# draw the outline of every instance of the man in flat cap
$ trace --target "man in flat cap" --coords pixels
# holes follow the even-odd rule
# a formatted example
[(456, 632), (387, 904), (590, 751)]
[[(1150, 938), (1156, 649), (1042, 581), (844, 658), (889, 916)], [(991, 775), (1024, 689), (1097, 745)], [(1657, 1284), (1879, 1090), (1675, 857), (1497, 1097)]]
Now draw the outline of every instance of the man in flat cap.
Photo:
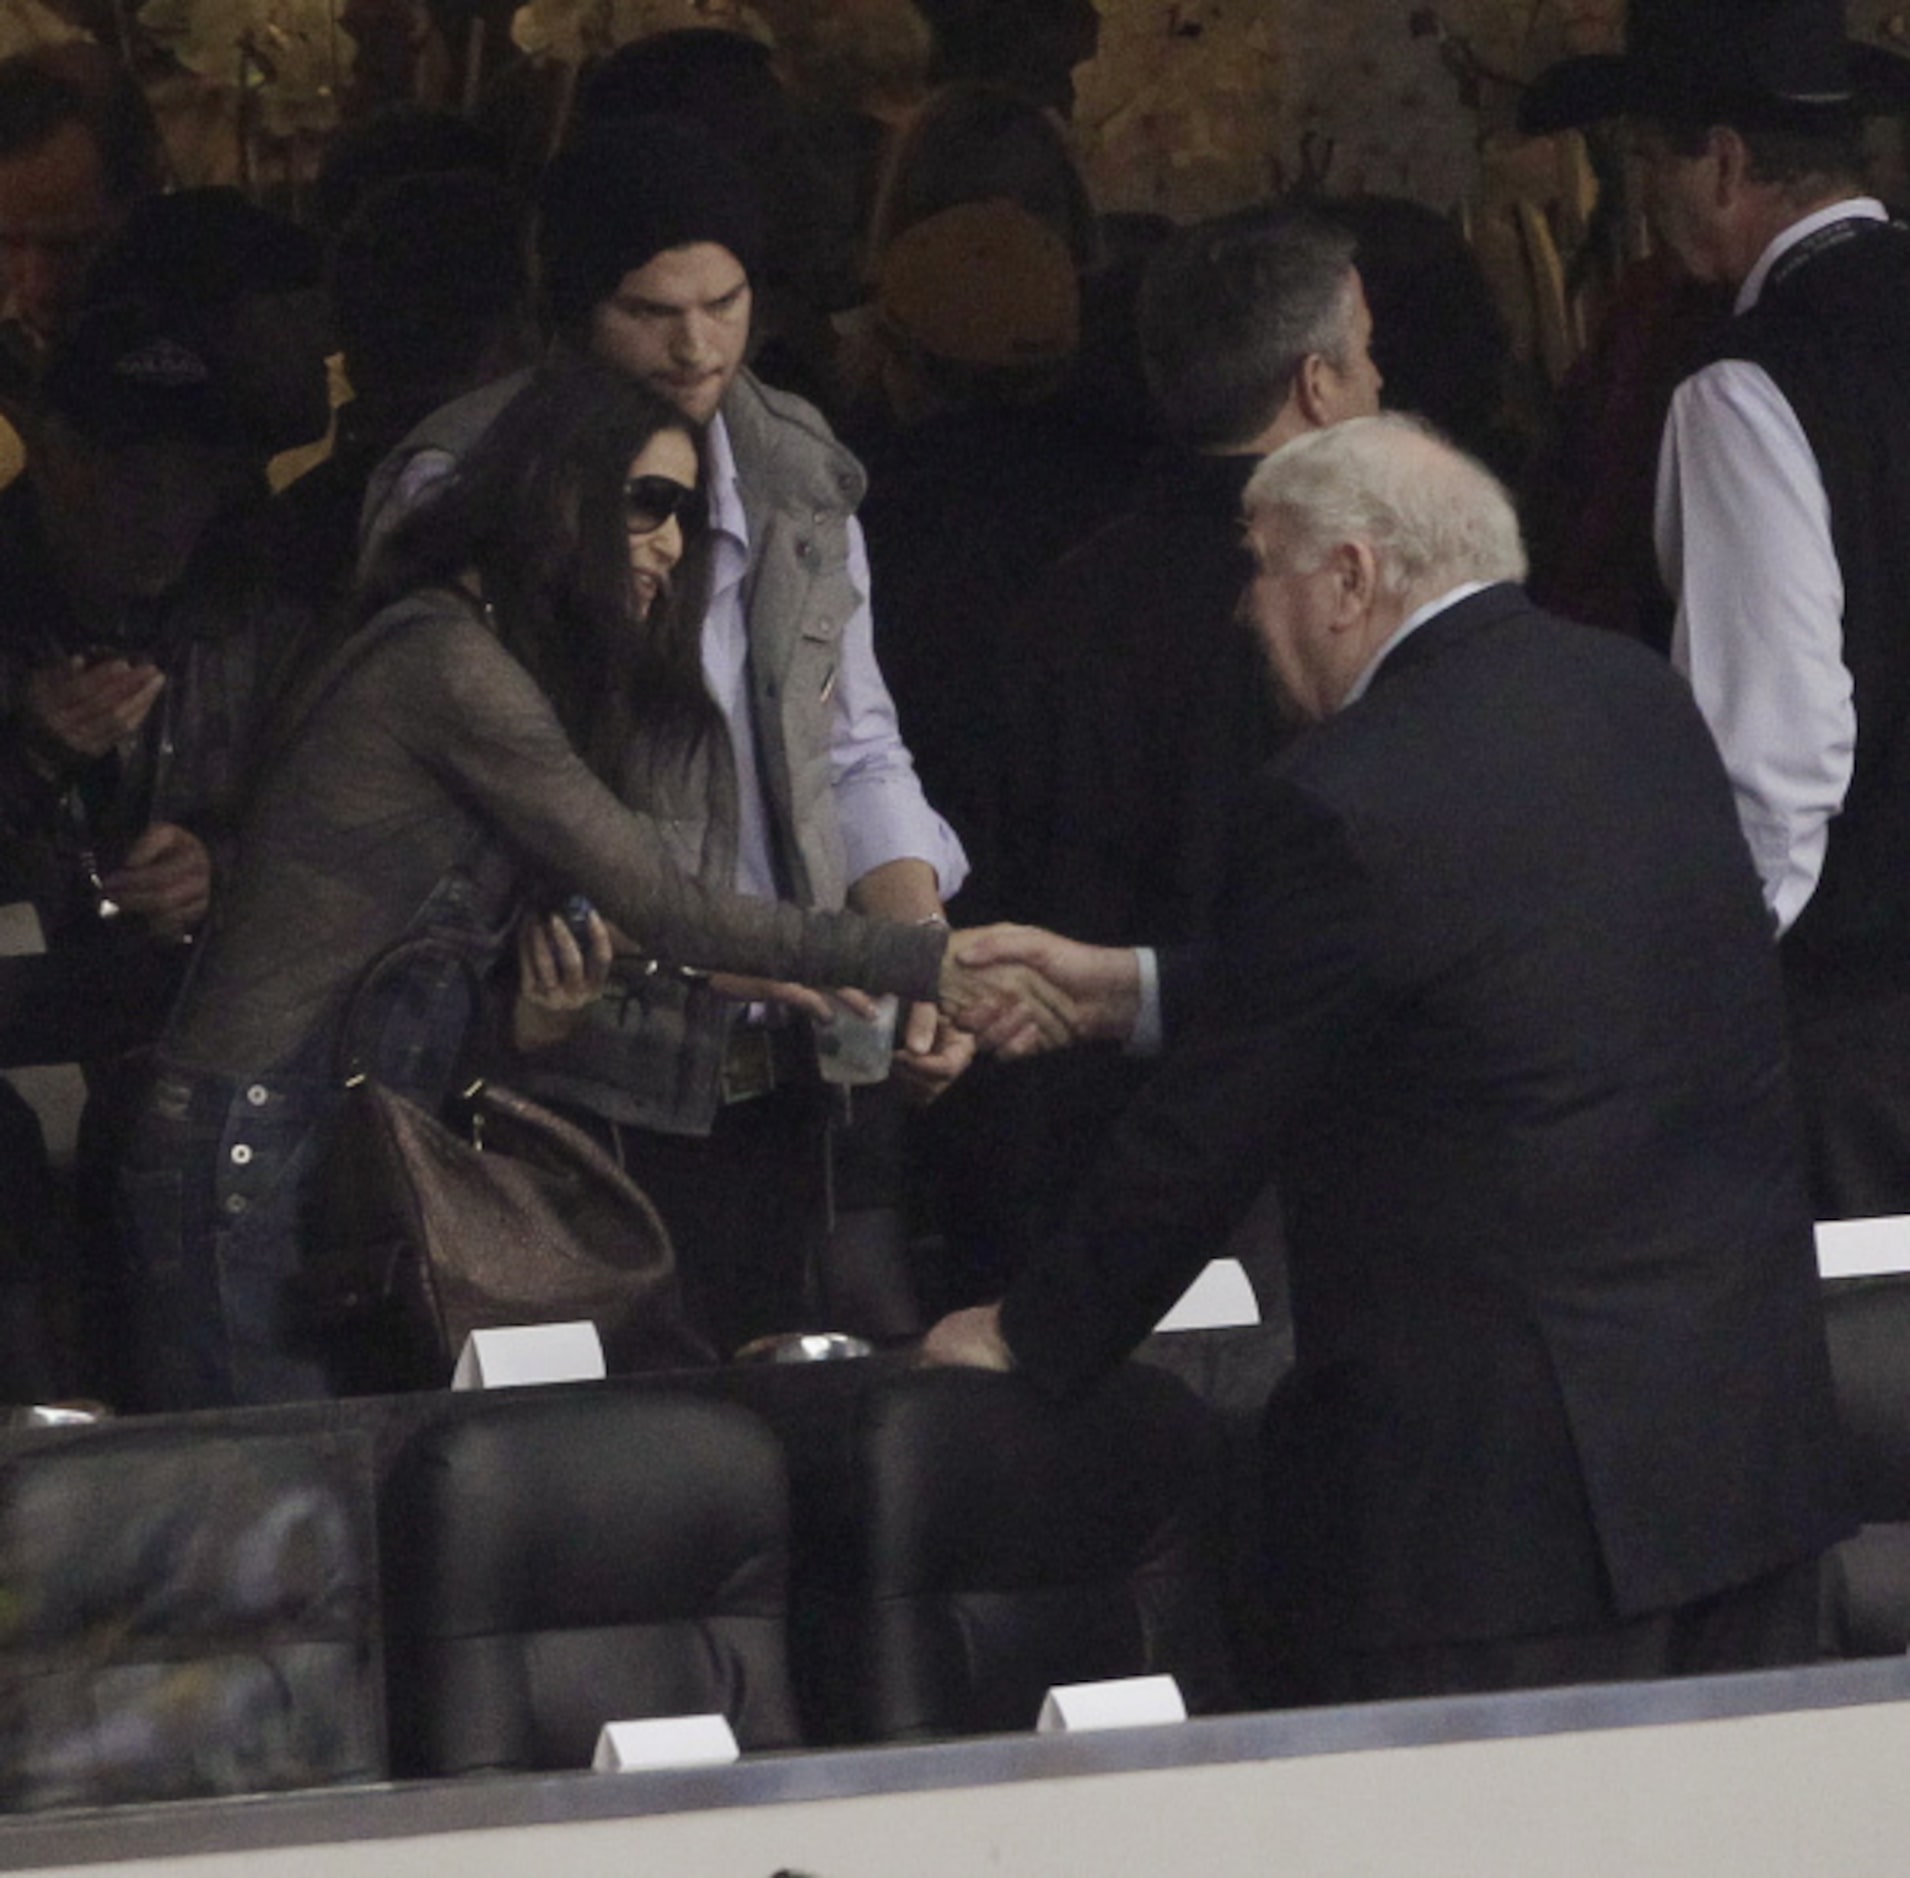
[(1525, 104), (1525, 127), (1544, 131), (1621, 113), (1630, 118), (1650, 215), (1661, 238), (1695, 276), (1736, 288), (1735, 312), (1714, 359), (1677, 388), (1662, 441), (1656, 521), (1660, 565), (1678, 606), (1672, 651), (1723, 751), (1782, 954), (1796, 1068), (1809, 1127), (1814, 1203), (1821, 1218), (1910, 1211), (1910, 237), (1862, 187), (1865, 109), (1910, 90), (1898, 60), (1846, 40), (1841, 0), (1634, 0), (1626, 55), (1570, 60), (1543, 76)]

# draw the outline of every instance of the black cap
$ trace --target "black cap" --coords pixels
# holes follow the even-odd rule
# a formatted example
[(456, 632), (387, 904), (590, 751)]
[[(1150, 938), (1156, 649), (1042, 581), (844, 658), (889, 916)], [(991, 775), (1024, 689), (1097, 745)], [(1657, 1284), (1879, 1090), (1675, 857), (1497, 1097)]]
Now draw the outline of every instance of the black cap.
[(1568, 58), (1541, 74), (1521, 100), (1519, 128), (1540, 135), (1626, 114), (1677, 122), (1719, 122), (1745, 129), (1834, 130), (1868, 111), (1899, 109), (1910, 103), (1910, 62), (1846, 36), (1842, 0), (1630, 0), (1626, 53)]
[(91, 305), (75, 319), (50, 356), (39, 387), (40, 405), (95, 441), (111, 446), (179, 439), (223, 447), (243, 441), (243, 429), (210, 347), (193, 322), (174, 310), (137, 298), (124, 298)]

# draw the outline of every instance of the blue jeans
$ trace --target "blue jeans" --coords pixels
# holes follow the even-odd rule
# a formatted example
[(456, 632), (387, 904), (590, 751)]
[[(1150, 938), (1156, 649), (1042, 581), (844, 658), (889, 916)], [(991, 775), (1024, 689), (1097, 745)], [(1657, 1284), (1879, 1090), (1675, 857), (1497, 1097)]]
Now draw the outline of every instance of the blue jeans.
[[(306, 1400), (340, 1394), (335, 1326), (312, 1282), (312, 1251), (322, 1243), (322, 1213), (335, 1119), (345, 1098), (336, 1043), (328, 1027), (311, 1036), (282, 1068), (243, 1077), (185, 1071), (160, 1061), (118, 1175), (121, 1227), (132, 1276), (132, 1330), (140, 1407), (154, 1411)], [(434, 1110), (452, 1084), (474, 1016), (472, 977), (448, 957), (412, 960), (363, 1003), (353, 1061), (382, 1082)], [(426, 904), (427, 915), (441, 911), (441, 894)], [(364, 1388), (363, 1368), (354, 1364), (351, 1379)]]
[(243, 1079), (184, 1073), (162, 1066), (154, 1078), (119, 1175), (122, 1224), (133, 1274), (132, 1323), (139, 1406), (151, 1411), (310, 1399), (332, 1394), (316, 1311), (301, 1285), (303, 1249), (314, 1241), (321, 1170), (341, 1092), (332, 1077), (269, 1074)]

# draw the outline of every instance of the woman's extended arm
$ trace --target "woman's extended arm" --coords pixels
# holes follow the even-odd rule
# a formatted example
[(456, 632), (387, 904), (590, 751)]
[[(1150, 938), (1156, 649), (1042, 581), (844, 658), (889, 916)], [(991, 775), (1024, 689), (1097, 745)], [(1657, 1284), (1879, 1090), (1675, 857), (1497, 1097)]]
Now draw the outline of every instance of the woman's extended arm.
[(864, 918), (854, 913), (807, 910), (702, 884), (675, 864), (654, 818), (626, 806), (582, 763), (540, 689), (479, 621), (450, 596), (423, 595), (403, 604), (417, 610), (415, 623), (387, 638), (376, 704), (413, 755), (540, 872), (587, 895), (612, 923), (640, 937), (647, 950), (668, 963), (813, 985), (847, 985), (919, 999), (936, 997), (947, 936), (938, 930)]

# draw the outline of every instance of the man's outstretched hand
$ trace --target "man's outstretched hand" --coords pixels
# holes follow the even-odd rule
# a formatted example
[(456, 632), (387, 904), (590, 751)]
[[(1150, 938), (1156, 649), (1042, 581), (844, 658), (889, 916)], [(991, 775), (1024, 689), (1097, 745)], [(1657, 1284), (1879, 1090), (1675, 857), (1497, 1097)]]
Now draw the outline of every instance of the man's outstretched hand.
[(1008, 1059), (1027, 1057), (1079, 1042), (1129, 1039), (1139, 1013), (1141, 985), (1138, 957), (1132, 949), (1089, 946), (1035, 926), (999, 925), (954, 933), (943, 966), (943, 1007), (956, 1022), (975, 1032), (982, 1049)]
[(1074, 1040), (1079, 1022), (1069, 999), (1034, 970), (1009, 961), (979, 967), (968, 964), (964, 950), (972, 934), (959, 931), (951, 936), (942, 964), (937, 998), (941, 1014), (950, 1022), (1000, 1054), (1026, 1055), (1059, 1048)]

